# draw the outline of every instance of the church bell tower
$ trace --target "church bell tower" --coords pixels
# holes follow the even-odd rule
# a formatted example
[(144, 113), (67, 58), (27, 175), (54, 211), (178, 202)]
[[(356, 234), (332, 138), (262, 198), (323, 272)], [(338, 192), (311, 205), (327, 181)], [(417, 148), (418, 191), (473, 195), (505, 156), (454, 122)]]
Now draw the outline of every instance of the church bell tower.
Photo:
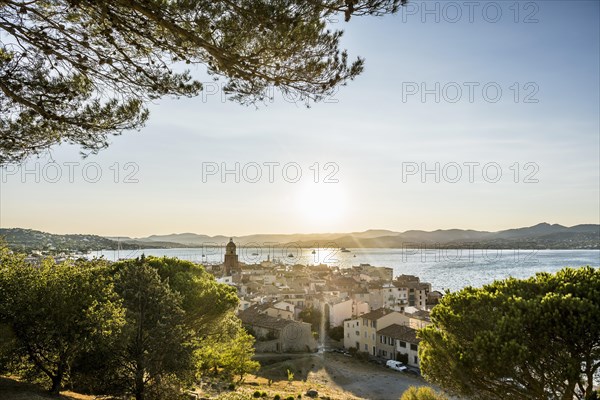
[(224, 272), (225, 276), (229, 276), (238, 270), (238, 256), (236, 252), (236, 246), (231, 237), (229, 242), (226, 246), (226, 249), (224, 259)]

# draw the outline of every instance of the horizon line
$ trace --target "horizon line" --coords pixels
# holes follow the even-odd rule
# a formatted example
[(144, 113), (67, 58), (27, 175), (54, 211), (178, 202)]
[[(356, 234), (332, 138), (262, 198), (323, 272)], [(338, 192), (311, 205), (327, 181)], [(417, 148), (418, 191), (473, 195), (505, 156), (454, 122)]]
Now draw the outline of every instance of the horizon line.
[(265, 235), (263, 236), (274, 235), (283, 235), (287, 236), (302, 235), (323, 235), (342, 234), (365, 233), (371, 231), (387, 231), (396, 234), (400, 234), (412, 231), (431, 232), (456, 230), (495, 233), (507, 230), (530, 228), (540, 225), (546, 225), (553, 226), (558, 225), (567, 228), (571, 228), (582, 225), (600, 225), (600, 223), (581, 223), (573, 225), (565, 225), (558, 223), (549, 223), (544, 221), (531, 225), (508, 228), (496, 230), (481, 230), (470, 228), (439, 228), (431, 230), (421, 229), (417, 229), (395, 230), (387, 228), (371, 228), (360, 230), (330, 232), (313, 232), (303, 233), (299, 232), (291, 233), (255, 233), (231, 235), (232, 234), (210, 234), (204, 233), (186, 232), (159, 234), (155, 233), (144, 236), (108, 235), (89, 233), (59, 233), (47, 231), (37, 228), (13, 227), (0, 227), (0, 229), (24, 229), (31, 230), (58, 235), (92, 235), (107, 238), (120, 238), (143, 239), (155, 236), (161, 236), (182, 235), (189, 234), (203, 236), (207, 236), (212, 238), (217, 237), (238, 238), (248, 236)]

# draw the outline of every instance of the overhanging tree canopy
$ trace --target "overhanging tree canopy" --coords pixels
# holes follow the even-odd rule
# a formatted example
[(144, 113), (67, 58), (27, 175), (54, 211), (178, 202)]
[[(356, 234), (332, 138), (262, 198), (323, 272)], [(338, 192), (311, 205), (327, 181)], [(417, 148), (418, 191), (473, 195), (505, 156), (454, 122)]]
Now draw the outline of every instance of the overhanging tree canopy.
[(342, 31), (327, 29), (327, 22), (341, 13), (347, 22), (351, 15), (382, 15), (395, 12), (406, 0), (74, 0), (0, 0), (0, 164), (18, 161), (60, 142), (75, 143), (92, 152), (106, 147), (108, 135), (141, 127), (149, 116), (144, 103), (165, 96), (196, 96), (202, 89), (201, 83), (192, 79), (190, 72), (176, 72), (173, 67), (180, 63), (205, 65), (209, 74), (226, 79), (225, 90), (238, 102), (245, 104), (261, 101), (271, 84), (285, 92), (317, 101), (331, 94), (335, 87), (357, 76), (363, 69), (363, 59), (349, 61), (347, 53), (338, 49)]

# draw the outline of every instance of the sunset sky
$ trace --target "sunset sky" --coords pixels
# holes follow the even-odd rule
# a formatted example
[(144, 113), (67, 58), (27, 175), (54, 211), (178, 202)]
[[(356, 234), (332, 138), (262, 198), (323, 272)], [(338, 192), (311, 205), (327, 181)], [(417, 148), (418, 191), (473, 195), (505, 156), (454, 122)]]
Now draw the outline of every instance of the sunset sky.
[[(192, 99), (164, 99), (151, 106), (151, 118), (144, 129), (111, 139), (112, 145), (101, 153), (82, 159), (76, 146), (63, 146), (25, 165), (4, 168), (0, 183), (0, 228), (26, 227), (56, 233), (83, 233), (133, 237), (181, 232), (233, 235), (257, 233), (338, 232), (376, 228), (397, 230), (462, 228), (493, 231), (545, 222), (571, 225), (600, 222), (600, 110), (599, 88), (600, 10), (598, 1), (503, 2), (479, 2), (470, 22), (469, 10), (444, 8), (445, 2), (426, 2), (433, 12), (427, 13), (425, 2), (417, 2), (397, 15), (380, 18), (362, 17), (333, 25), (346, 31), (342, 44), (352, 56), (366, 57), (366, 71), (323, 103), (307, 108), (275, 92), (275, 101), (254, 109), (224, 100), (214, 84), (207, 84), (205, 96)], [(222, 164), (231, 170), (240, 165), (239, 183), (233, 173), (221, 177)], [(422, 176), (423, 167), (433, 171), (439, 162), (439, 184), (433, 172)], [(257, 164), (262, 170), (262, 178), (255, 180)], [(205, 82), (200, 65), (194, 73)], [(269, 164), (275, 173), (269, 182)], [(52, 158), (58, 166), (45, 166)], [(97, 169), (103, 175), (94, 183)], [(295, 179), (298, 166), (303, 175)], [(423, 99), (421, 88), (429, 90)]]

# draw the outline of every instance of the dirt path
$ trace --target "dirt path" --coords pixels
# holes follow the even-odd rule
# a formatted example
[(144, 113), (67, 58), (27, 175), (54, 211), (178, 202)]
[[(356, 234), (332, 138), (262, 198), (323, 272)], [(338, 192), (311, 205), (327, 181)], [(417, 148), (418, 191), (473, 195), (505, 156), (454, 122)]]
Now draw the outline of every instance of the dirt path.
[(278, 381), (284, 378), (288, 369), (294, 373), (294, 380), (301, 380), (310, 386), (331, 388), (336, 391), (341, 390), (352, 396), (347, 398), (375, 400), (398, 400), (404, 391), (411, 386), (430, 386), (423, 379), (414, 377), (400, 372), (390, 370), (385, 367), (362, 361), (336, 353), (324, 353), (291, 358), (285, 361), (278, 361), (270, 365), (263, 367), (259, 375)]

